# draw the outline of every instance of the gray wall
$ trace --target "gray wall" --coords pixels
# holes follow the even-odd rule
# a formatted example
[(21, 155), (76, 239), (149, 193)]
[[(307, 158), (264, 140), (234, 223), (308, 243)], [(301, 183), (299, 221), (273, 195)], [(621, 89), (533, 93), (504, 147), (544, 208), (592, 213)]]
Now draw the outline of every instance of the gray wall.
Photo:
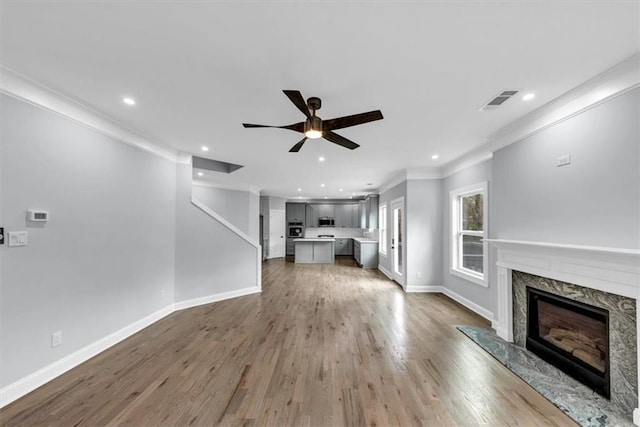
[[(490, 311), (495, 313), (496, 292), (495, 250), (490, 251), (490, 288), (485, 288), (449, 274), (450, 232), (450, 209), (448, 201), (450, 190), (482, 181), (489, 181), (489, 237), (493, 238), (640, 249), (640, 129), (638, 125), (640, 114), (640, 89), (635, 89), (507, 147), (495, 152), (492, 160), (470, 167), (443, 180), (443, 217), (443, 285), (461, 296)], [(571, 155), (572, 163), (566, 166), (556, 167), (556, 157)]]
[[(175, 196), (175, 164), (116, 141), (59, 116), (1, 94), (0, 128), (3, 154), (1, 209), (7, 231), (27, 230), (30, 243), (25, 247), (0, 246), (2, 265), (0, 283), (1, 343), (0, 378), (3, 387), (109, 334), (173, 303)], [(26, 211), (31, 208), (49, 210), (50, 222), (37, 224), (26, 222)], [(63, 330), (63, 345), (51, 349), (51, 333)]]
[[(0, 246), (0, 343), (0, 387), (4, 387), (147, 316), (178, 302), (257, 286), (257, 249), (191, 204), (192, 174), (190, 165), (176, 164), (127, 145), (57, 115), (1, 94), (0, 150), (1, 156), (0, 217), (7, 231), (29, 231), (29, 244), (25, 247)], [(258, 237), (258, 195), (246, 195), (247, 234)], [(26, 222), (26, 211), (33, 208), (49, 210), (51, 219), (46, 223)], [(51, 349), (51, 333), (63, 331), (63, 345)], [(252, 211), (255, 221), (248, 221)]]
[(259, 196), (247, 191), (239, 191), (216, 188), (200, 185), (193, 185), (192, 194), (195, 199), (199, 200), (243, 232), (248, 235), (257, 242), (259, 237), (259, 207), (258, 203)]
[[(636, 89), (517, 143), (496, 152), (493, 159), (493, 179), (491, 205), (491, 236), (495, 238), (531, 240), (563, 243), (626, 248), (640, 248), (640, 133), (639, 121), (640, 89)], [(572, 164), (556, 168), (556, 157), (571, 154)]]
[(177, 164), (175, 244), (175, 301), (182, 301), (205, 297), (225, 292), (257, 286), (256, 263), (256, 248), (195, 206), (191, 204), (192, 188), (192, 174), (191, 165)]
[[(484, 162), (471, 166), (442, 180), (442, 285), (459, 295), (492, 312), (494, 308), (495, 293), (493, 289), (494, 282), (490, 281), (489, 289), (449, 273), (451, 246), (451, 219), (450, 192), (454, 190), (485, 181), (489, 182), (488, 196), (490, 205), (489, 214), (491, 222), (493, 213), (492, 204), (493, 193), (491, 185), (492, 181), (492, 160)], [(490, 257), (489, 261), (490, 269), (495, 260)], [(490, 223), (489, 233), (491, 233), (491, 225), (494, 223)]]
[(406, 192), (406, 223), (407, 287), (422, 286), (439, 286), (442, 282), (442, 219), (441, 212), (442, 208), (441, 185), (441, 180), (408, 180)]
[[(405, 197), (405, 219), (406, 215), (407, 181), (404, 181), (399, 184), (384, 192), (379, 195), (379, 206), (385, 203), (387, 204), (387, 229), (389, 246), (386, 257), (379, 255), (379, 265), (389, 272), (392, 272), (392, 259), (390, 249), (391, 240), (393, 228), (393, 223), (391, 205), (392, 201), (400, 197)], [(406, 236), (406, 225), (407, 221), (405, 220), (403, 235)], [(406, 279), (406, 261), (404, 267), (404, 275)], [(406, 249), (405, 251), (405, 260), (406, 258)]]

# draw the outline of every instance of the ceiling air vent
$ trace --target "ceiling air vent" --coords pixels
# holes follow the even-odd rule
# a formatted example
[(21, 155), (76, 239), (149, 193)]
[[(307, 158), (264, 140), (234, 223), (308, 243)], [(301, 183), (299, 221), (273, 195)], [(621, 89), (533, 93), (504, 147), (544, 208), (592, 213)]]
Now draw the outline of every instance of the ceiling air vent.
[(480, 108), (481, 111), (485, 110), (489, 110), (496, 109), (509, 99), (515, 95), (520, 91), (516, 90), (504, 90), (495, 96), (488, 102)]

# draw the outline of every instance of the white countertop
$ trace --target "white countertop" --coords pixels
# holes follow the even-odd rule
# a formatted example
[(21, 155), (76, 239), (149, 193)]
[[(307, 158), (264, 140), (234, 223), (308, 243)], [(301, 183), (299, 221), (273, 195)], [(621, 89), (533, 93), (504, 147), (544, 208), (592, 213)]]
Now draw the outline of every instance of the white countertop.
[(292, 240), (295, 242), (335, 242), (335, 238), (299, 238)]
[(369, 238), (365, 238), (353, 237), (353, 240), (357, 241), (360, 243), (376, 243), (377, 245), (378, 241)]

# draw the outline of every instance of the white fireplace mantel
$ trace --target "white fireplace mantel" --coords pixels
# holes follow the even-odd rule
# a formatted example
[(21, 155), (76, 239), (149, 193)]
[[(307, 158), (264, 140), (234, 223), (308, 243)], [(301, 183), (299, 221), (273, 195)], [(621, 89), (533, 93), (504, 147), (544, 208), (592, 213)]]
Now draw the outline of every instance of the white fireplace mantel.
[[(637, 348), (640, 349), (640, 250), (524, 241), (496, 239), (484, 239), (497, 249), (497, 304), (492, 325), (498, 336), (509, 342), (513, 342), (513, 311), (512, 288), (512, 271), (514, 270), (549, 278), (635, 299), (636, 303), (636, 322), (638, 342)], [(640, 426), (640, 409), (636, 408), (633, 414), (634, 423)], [(637, 361), (640, 373), (640, 354)]]

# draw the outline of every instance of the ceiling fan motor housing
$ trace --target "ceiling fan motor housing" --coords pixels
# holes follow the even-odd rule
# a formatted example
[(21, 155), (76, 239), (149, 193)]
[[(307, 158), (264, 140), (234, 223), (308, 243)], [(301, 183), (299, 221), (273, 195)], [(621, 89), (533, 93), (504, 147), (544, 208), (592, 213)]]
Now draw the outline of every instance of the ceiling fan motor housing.
[(319, 110), (321, 107), (321, 102), (320, 98), (316, 97), (311, 97), (307, 99), (307, 104), (310, 109), (314, 111), (317, 110)]

